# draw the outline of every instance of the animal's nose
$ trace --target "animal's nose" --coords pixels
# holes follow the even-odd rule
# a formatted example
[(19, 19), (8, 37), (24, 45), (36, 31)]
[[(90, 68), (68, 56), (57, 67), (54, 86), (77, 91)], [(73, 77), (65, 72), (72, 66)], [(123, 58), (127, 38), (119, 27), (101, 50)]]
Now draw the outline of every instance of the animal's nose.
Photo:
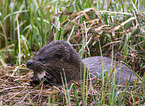
[(26, 66), (27, 64), (28, 69), (29, 68), (32, 66), (33, 62), (33, 60), (28, 60)]

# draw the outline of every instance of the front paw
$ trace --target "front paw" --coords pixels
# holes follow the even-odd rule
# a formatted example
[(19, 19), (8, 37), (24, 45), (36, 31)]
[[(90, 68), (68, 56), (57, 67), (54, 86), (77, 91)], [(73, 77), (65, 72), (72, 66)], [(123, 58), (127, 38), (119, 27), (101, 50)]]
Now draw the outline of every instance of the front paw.
[(30, 85), (34, 87), (37, 86), (42, 83), (46, 85), (51, 87), (52, 85), (53, 87), (54, 83), (52, 77), (48, 75), (45, 75), (43, 78), (42, 77), (40, 82), (39, 78), (33, 76), (31, 79), (30, 84)]
[(30, 85), (34, 87), (40, 84), (40, 82), (38, 78), (34, 77), (32, 77), (30, 83)]
[(44, 76), (45, 81), (44, 82), (45, 85), (52, 86), (54, 85), (53, 79), (49, 76)]

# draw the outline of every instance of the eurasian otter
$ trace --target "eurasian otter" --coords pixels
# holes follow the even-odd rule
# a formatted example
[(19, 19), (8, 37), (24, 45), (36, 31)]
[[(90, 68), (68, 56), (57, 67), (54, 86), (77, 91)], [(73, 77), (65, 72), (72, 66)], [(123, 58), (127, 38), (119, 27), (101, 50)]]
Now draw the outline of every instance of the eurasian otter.
[[(39, 50), (36, 54), (32, 59), (27, 61), (27, 67), (33, 70), (34, 74), (33, 81), (30, 83), (35, 84), (39, 84), (42, 79), (45, 78), (45, 79), (44, 83), (47, 84), (52, 85), (61, 84), (61, 75), (64, 71), (68, 82), (72, 81), (70, 80), (76, 80), (74, 81), (80, 80), (80, 75), (82, 75), (83, 74), (79, 72), (83, 72), (84, 68), (84, 63), (86, 64), (90, 72), (95, 75), (98, 76), (97, 72), (98, 73), (101, 74), (102, 69), (101, 68), (101, 57), (99, 56), (91, 57), (81, 60), (80, 56), (79, 55), (76, 51), (68, 42), (64, 41), (58, 41), (53, 41), (47, 44)], [(118, 63), (116, 67), (118, 70), (116, 74), (116, 83), (120, 82), (120, 84), (124, 84), (128, 81), (131, 74), (132, 74), (130, 82), (134, 82), (137, 77), (136, 76), (128, 67), (123, 64)], [(105, 57), (103, 58), (104, 64), (104, 69), (108, 70), (108, 74), (109, 73), (111, 64), (111, 59), (107, 57)], [(112, 79), (113, 75), (113, 73), (111, 77)], [(117, 63), (115, 60), (114, 63)], [(114, 66), (113, 64), (112, 69)]]
[(67, 78), (67, 81), (75, 80), (79, 80), (80, 78), (80, 69), (83, 68), (83, 65), (79, 55), (76, 51), (76, 50), (73, 49), (71, 45), (64, 41), (54, 41), (47, 44), (43, 47), (36, 53), (35, 57), (30, 60), (27, 61), (27, 67), (33, 70), (34, 74), (33, 80), (32, 83), (37, 84), (39, 84), (42, 78), (45, 77), (45, 79), (44, 83), (47, 84), (61, 84), (61, 75), (63, 71), (64, 71)]

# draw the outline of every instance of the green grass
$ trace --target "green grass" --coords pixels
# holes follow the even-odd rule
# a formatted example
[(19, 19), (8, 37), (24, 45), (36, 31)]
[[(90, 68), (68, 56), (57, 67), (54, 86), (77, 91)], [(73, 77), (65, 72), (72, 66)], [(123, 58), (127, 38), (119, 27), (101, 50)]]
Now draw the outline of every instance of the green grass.
[[(1, 0), (0, 3), (0, 67), (4, 68), (11, 65), (15, 67), (26, 64), (27, 60), (33, 57), (35, 53), (49, 41), (58, 40), (64, 40), (70, 42), (80, 55), (82, 59), (89, 56), (103, 55), (104, 56), (111, 56), (117, 60), (120, 59), (130, 66), (133, 70), (141, 72), (141, 76), (143, 76), (145, 61), (145, 22), (144, 24), (145, 16), (145, 4), (144, 0), (81, 0), (18, 0), (7, 1), (5, 0)], [(97, 104), (103, 105), (107, 104), (112, 106), (115, 105), (121, 105), (125, 104), (126, 96), (131, 97), (132, 95), (134, 105), (142, 104), (145, 102), (145, 98), (140, 92), (144, 92), (144, 82), (139, 90), (139, 95), (134, 92), (128, 92), (128, 86), (123, 89), (118, 88), (113, 83), (110, 87), (109, 83), (111, 82), (107, 81), (107, 85), (104, 85), (106, 80), (104, 79), (105, 75), (103, 74), (102, 78), (101, 87), (101, 92), (96, 90), (98, 89), (93, 87), (95, 92), (92, 91), (88, 92), (89, 88), (88, 84), (84, 79), (81, 88), (82, 99), (79, 100), (77, 87), (73, 84), (69, 87), (65, 86), (64, 88), (66, 101), (67, 105), (71, 105), (71, 96), (74, 95), (74, 98), (77, 105), (81, 102), (83, 105), (87, 105), (88, 101), (92, 101)], [(52, 100), (49, 95), (48, 102), (55, 104), (55, 96), (52, 95)]]

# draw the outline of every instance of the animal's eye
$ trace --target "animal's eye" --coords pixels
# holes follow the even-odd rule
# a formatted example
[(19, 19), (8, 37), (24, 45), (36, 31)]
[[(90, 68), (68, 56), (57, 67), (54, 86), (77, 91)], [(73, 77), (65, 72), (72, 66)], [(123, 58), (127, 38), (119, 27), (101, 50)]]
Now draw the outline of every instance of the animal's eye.
[(58, 58), (62, 58), (62, 55), (57, 55)]
[(48, 61), (50, 59), (46, 57), (42, 58), (39, 58), (37, 61), (44, 63)]
[(61, 54), (57, 54), (53, 56), (56, 58), (57, 58), (61, 59), (62, 57), (62, 55)]
[(43, 60), (44, 59), (39, 59), (37, 60), (42, 62)]

